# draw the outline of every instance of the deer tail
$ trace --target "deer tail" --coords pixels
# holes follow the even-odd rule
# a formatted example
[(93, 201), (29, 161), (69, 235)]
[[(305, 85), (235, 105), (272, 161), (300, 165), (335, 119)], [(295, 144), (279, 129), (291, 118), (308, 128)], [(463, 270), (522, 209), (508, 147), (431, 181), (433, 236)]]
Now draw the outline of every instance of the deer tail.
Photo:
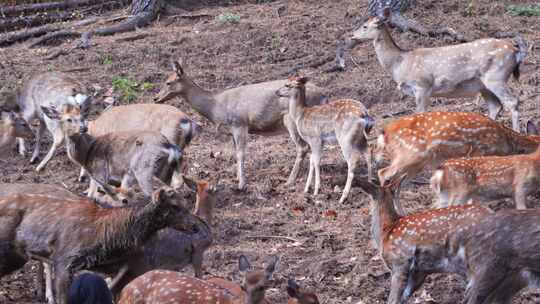
[(168, 164), (179, 163), (180, 163), (182, 156), (182, 150), (177, 146), (173, 144), (169, 143), (165, 143), (163, 147), (164, 148), (164, 152), (168, 154), (168, 158), (167, 160)]
[(520, 66), (521, 64), (524, 60), (528, 53), (528, 47), (527, 43), (524, 39), (524, 38), (518, 35), (514, 39), (514, 45), (516, 46), (517, 50), (516, 55), (515, 53), (516, 59), (516, 65), (513, 71), (513, 75), (516, 80), (519, 80), (520, 74)]
[(444, 175), (444, 171), (443, 169), (439, 169), (435, 171), (431, 179), (430, 180), (430, 185), (433, 191), (438, 194), (441, 192), (441, 185)]
[(184, 147), (189, 145), (191, 141), (201, 130), (202, 129), (200, 125), (199, 125), (195, 122), (189, 119), (185, 118), (184, 118), (180, 120), (180, 128), (182, 131), (183, 145)]

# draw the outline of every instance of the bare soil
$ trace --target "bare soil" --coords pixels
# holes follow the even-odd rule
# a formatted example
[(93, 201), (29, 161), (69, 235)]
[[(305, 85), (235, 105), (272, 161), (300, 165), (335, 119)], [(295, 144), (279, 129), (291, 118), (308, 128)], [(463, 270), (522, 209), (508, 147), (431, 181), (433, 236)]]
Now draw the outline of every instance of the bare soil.
[[(0, 85), (13, 89), (35, 73), (51, 70), (76, 70), (70, 72), (97, 92), (94, 116), (106, 106), (99, 101), (116, 76), (130, 77), (139, 82), (152, 82), (156, 87), (141, 93), (137, 102), (151, 102), (170, 70), (170, 59), (182, 59), (187, 73), (202, 87), (213, 90), (286, 77), (292, 68), (302, 64), (316, 66), (302, 69), (316, 83), (325, 88), (332, 98), (347, 97), (362, 101), (378, 119), (376, 134), (386, 122), (382, 117), (414, 109), (413, 100), (400, 94), (390, 76), (379, 65), (371, 43), (363, 43), (349, 53), (346, 72), (324, 72), (334, 65), (332, 61), (322, 65), (313, 64), (325, 58), (333, 58), (337, 39), (353, 29), (353, 21), (363, 14), (368, 1), (339, 0), (331, 1), (212, 1), (207, 5), (187, 0), (186, 14), (201, 15), (193, 18), (178, 17), (172, 21), (161, 20), (140, 31), (149, 34), (146, 38), (130, 42), (114, 42), (118, 38), (134, 35), (129, 33), (108, 37), (93, 37), (94, 46), (87, 50), (77, 50), (51, 61), (43, 59), (56, 49), (58, 43), (30, 50), (25, 43), (0, 49)], [(187, 150), (191, 175), (218, 183), (219, 201), (216, 211), (215, 244), (207, 253), (205, 264), (206, 274), (237, 279), (237, 257), (244, 253), (259, 266), (272, 253), (281, 257), (268, 298), (276, 303), (286, 303), (285, 285), (288, 277), (294, 277), (303, 285), (317, 292), (322, 303), (385, 303), (389, 292), (389, 274), (370, 242), (369, 198), (354, 186), (347, 204), (337, 204), (345, 180), (346, 166), (337, 146), (325, 149), (322, 171), (322, 193), (316, 197), (302, 194), (306, 173), (305, 169), (294, 188), (286, 188), (284, 184), (294, 160), (295, 150), (287, 135), (270, 137), (250, 136), (246, 169), (249, 184), (245, 192), (236, 192), (235, 164), (230, 136), (216, 136), (214, 127), (196, 113), (181, 99), (169, 102), (190, 115), (204, 126), (204, 131)], [(465, 16), (466, 0), (427, 0), (418, 2), (415, 8), (406, 15), (428, 26), (449, 26), (473, 38), (489, 37), (498, 32), (520, 32), (533, 48), (522, 68), (521, 81), (511, 83), (521, 101), (522, 125), (529, 119), (540, 121), (539, 69), (540, 23), (535, 17), (514, 17), (505, 12), (509, 4), (533, 3), (535, 1), (479, 0), (477, 16)], [(81, 193), (87, 185), (76, 182), (78, 168), (69, 161), (63, 148), (42, 173), (36, 174), (28, 159), (17, 155), (0, 161), (0, 182), (25, 182), (58, 184)], [(409, 303), (459, 303), (466, 284), (461, 278), (450, 275), (432, 275)], [(34, 282), (35, 264), (29, 263), (24, 269), (0, 280), (0, 303), (39, 303)], [(402, 201), (409, 212), (432, 208), (432, 195), (427, 185), (412, 182), (402, 190)], [(454, 43), (450, 38), (428, 37), (394, 31), (394, 36), (401, 47), (408, 49), (424, 46), (438, 46)], [(486, 113), (486, 105), (469, 100), (434, 99), (429, 110), (469, 111)], [(525, 291), (512, 303), (540, 303), (540, 292)], [(214, 17), (228, 12), (240, 15), (239, 23), (221, 23)], [(497, 208), (512, 208), (509, 202), (498, 202), (491, 205)], [(364, 167), (358, 171), (357, 178), (365, 178), (366, 172)], [(504, 111), (501, 118), (508, 124), (510, 115)], [(267, 238), (263, 236), (285, 236), (298, 241), (281, 238)], [(44, 146), (48, 149), (51, 138)]]

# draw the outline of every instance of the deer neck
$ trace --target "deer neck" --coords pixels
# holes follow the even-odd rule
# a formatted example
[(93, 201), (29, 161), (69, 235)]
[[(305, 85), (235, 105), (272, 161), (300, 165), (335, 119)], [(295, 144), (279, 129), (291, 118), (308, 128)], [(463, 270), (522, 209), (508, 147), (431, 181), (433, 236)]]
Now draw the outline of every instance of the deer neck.
[(222, 109), (219, 109), (219, 105), (216, 101), (212, 93), (203, 89), (196, 84), (190, 81), (186, 81), (186, 89), (180, 95), (199, 113), (214, 123), (216, 123), (217, 112), (221, 112)]
[(384, 25), (379, 34), (374, 40), (374, 46), (378, 59), (380, 63), (385, 69), (389, 71), (393, 71), (401, 61), (401, 57), (403, 52), (397, 45), (391, 36), (389, 31), (386, 25)]
[(532, 153), (536, 151), (540, 144), (540, 136), (532, 135), (534, 136), (529, 136), (524, 134), (518, 133), (510, 129), (507, 131), (511, 132), (510, 136), (513, 142), (513, 152), (517, 154)]
[(298, 120), (303, 114), (305, 106), (305, 87), (298, 87), (293, 90), (291, 95), (289, 98), (289, 114), (294, 121), (297, 122)]
[(386, 194), (383, 188), (381, 194), (382, 196), (378, 202), (372, 200), (371, 205), (371, 215), (372, 219), (371, 228), (372, 237), (374, 241), (376, 248), (382, 253), (382, 246), (383, 242), (388, 234), (400, 218), (398, 214), (395, 209), (393, 198), (391, 194), (387, 193)]
[(88, 159), (94, 146), (95, 138), (90, 135), (85, 133), (81, 134), (78, 133), (67, 137), (66, 144), (68, 156), (71, 160), (80, 165), (86, 167)]

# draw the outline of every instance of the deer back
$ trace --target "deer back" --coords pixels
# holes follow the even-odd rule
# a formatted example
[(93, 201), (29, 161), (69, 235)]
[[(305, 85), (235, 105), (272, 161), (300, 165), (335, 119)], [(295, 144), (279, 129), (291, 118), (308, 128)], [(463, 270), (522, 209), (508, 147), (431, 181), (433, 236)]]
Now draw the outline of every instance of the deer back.
[(12, 195), (19, 194), (44, 195), (51, 195), (60, 198), (78, 200), (82, 199), (80, 196), (62, 187), (46, 184), (31, 183), (27, 184), (19, 183), (0, 183), (0, 199), (2, 199)]

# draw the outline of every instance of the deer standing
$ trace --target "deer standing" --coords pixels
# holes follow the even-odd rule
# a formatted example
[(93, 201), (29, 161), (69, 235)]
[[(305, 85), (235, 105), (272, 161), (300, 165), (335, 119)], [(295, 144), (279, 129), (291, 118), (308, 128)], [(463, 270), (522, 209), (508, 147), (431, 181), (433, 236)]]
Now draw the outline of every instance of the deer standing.
[[(217, 279), (203, 280), (186, 276), (177, 272), (162, 270), (156, 270), (148, 272), (134, 280), (123, 289), (118, 304), (144, 303), (179, 303), (202, 304), (260, 304), (264, 303), (265, 293), (278, 260), (275, 256), (271, 257), (264, 271), (251, 269), (251, 265), (245, 256), (241, 255), (239, 259), (239, 270), (243, 277), (242, 285), (222, 279)], [(157, 284), (154, 282), (161, 282)]]
[(153, 187), (153, 178), (157, 177), (168, 184), (173, 174), (181, 165), (182, 152), (179, 147), (169, 142), (161, 133), (152, 131), (130, 131), (110, 133), (95, 138), (88, 134), (85, 120), (76, 109), (71, 109), (68, 105), (61, 113), (52, 107), (42, 107), (42, 110), (50, 120), (56, 121), (67, 140), (68, 155), (71, 160), (85, 169), (91, 174), (91, 181), (88, 196), (97, 199), (98, 195), (97, 190), (99, 184), (110, 195), (116, 196), (116, 192), (107, 186), (111, 179), (121, 180), (121, 190), (118, 196), (124, 203), (128, 200), (122, 194), (130, 188), (135, 179), (145, 195), (150, 198)]
[(527, 54), (527, 46), (520, 38), (515, 46), (511, 41), (494, 39), (482, 39), (471, 42), (456, 45), (432, 48), (421, 48), (410, 51), (402, 50), (395, 42), (391, 36), (387, 24), (390, 10), (385, 8), (383, 16), (377, 17), (372, 17), (353, 33), (353, 39), (360, 40), (372, 39), (379, 62), (391, 75), (394, 80), (398, 85), (398, 89), (405, 94), (415, 97), (417, 112), (424, 112), (431, 96), (452, 98), (473, 97), (480, 93), (488, 103), (489, 117), (495, 120), (504, 105), (511, 113), (513, 129), (519, 133), (519, 123), (518, 100), (512, 93), (507, 83), (512, 73), (517, 80), (520, 66)]
[[(111, 133), (142, 130), (159, 132), (165, 136), (169, 142), (176, 145), (182, 149), (185, 149), (196, 135), (200, 133), (201, 127), (184, 113), (173, 106), (160, 104), (132, 104), (113, 107), (101, 114), (97, 119), (88, 122), (88, 134), (94, 137), (98, 137)], [(173, 176), (173, 185), (180, 186), (180, 172), (176, 172)], [(79, 180), (82, 181), (84, 177), (84, 169), (81, 169)]]
[[(435, 171), (431, 179), (431, 187), (438, 197), (438, 207), (443, 207), (464, 204), (472, 199), (476, 201), (512, 197), (518, 209), (527, 209), (526, 201), (528, 194), (534, 193), (540, 185), (540, 147), (534, 153), (506, 156), (491, 156), (451, 159), (443, 163), (441, 167)], [(532, 133), (536, 134), (536, 127), (529, 122), (527, 126), (528, 134)]]
[(307, 77), (292, 76), (285, 85), (275, 93), (279, 96), (289, 98), (289, 115), (296, 126), (299, 135), (309, 146), (311, 151), (310, 158), (310, 167), (304, 193), (308, 192), (312, 182), (313, 172), (315, 172), (315, 180), (314, 195), (317, 195), (320, 187), (320, 160), (324, 143), (338, 143), (348, 166), (347, 180), (340, 200), (340, 204), (346, 200), (350, 191), (357, 162), (363, 153), (366, 158), (369, 179), (371, 175), (371, 160), (368, 148), (366, 135), (374, 125), (374, 119), (370, 117), (364, 105), (358, 101), (350, 99), (336, 100), (324, 105), (307, 107), (305, 100)]
[(112, 295), (104, 279), (99, 275), (92, 273), (84, 273), (77, 276), (70, 285), (68, 297), (68, 304), (113, 304)]
[[(387, 304), (394, 304), (405, 303), (423, 283), (427, 275), (435, 273), (456, 273), (466, 278), (469, 274), (469, 269), (467, 265), (471, 244), (463, 241), (463, 236), (467, 235), (481, 220), (493, 214), (488, 208), (475, 205), (466, 205), (426, 211), (406, 216), (399, 215), (394, 206), (395, 190), (403, 179), (382, 187), (366, 182), (360, 181), (362, 189), (371, 196), (371, 232), (373, 241), (386, 265), (391, 271), (391, 289)], [(469, 282), (475, 282), (476, 278), (472, 276)], [(485, 262), (494, 257), (488, 258), (484, 257)], [(471, 302), (470, 304), (485, 302)]]
[[(33, 153), (31, 159), (31, 163), (36, 162), (39, 156), (41, 141), (45, 127), (49, 130), (53, 137), (53, 143), (50, 150), (37, 167), (36, 171), (41, 171), (53, 156), (57, 148), (63, 143), (65, 136), (60, 127), (57, 121), (51, 119), (42, 113), (42, 106), (55, 108), (59, 110), (68, 106), (84, 116), (90, 107), (91, 100), (88, 96), (87, 91), (81, 84), (74, 79), (64, 74), (52, 72), (35, 75), (20, 90), (18, 96), (18, 104), (21, 110), (22, 117), (30, 124), (36, 117), (39, 122), (39, 126), (35, 134), (36, 141)], [(25, 155), (25, 143), (23, 139), (19, 139), (19, 154)]]
[(34, 135), (31, 129), (25, 120), (21, 118), (13, 112), (0, 112), (0, 156), (7, 154), (14, 145), (16, 141), (16, 138), (32, 138)]
[(19, 269), (30, 259), (45, 262), (50, 265), (54, 274), (54, 292), (59, 304), (66, 304), (68, 286), (74, 273), (78, 271), (122, 261), (128, 254), (147, 240), (157, 231), (169, 226), (196, 233), (195, 228), (201, 225), (201, 221), (172, 199), (172, 195), (161, 188), (153, 194), (151, 202), (144, 204), (135, 204), (129, 207), (103, 208), (89, 202), (83, 198), (79, 200), (63, 200), (56, 197), (41, 195), (16, 195), (0, 200), (0, 243), (5, 245), (0, 248), (0, 277)]
[[(203, 89), (193, 82), (185, 73), (179, 61), (173, 63), (174, 72), (167, 79), (156, 98), (156, 102), (164, 102), (177, 96), (184, 98), (196, 111), (218, 126), (225, 125), (232, 134), (236, 153), (238, 185), (239, 189), (245, 189), (244, 163), (248, 134), (253, 134), (269, 136), (283, 133), (287, 130), (296, 146), (297, 153), (294, 165), (286, 185), (292, 185), (297, 177), (301, 162), (307, 152), (306, 144), (299, 137), (293, 122), (287, 115), (287, 103), (273, 93), (285, 84), (286, 80), (279, 80), (248, 85), (226, 90), (219, 93), (212, 93)], [(325, 104), (328, 99), (321, 93), (321, 89), (313, 85), (308, 88), (307, 105)]]
[[(535, 152), (540, 142), (540, 136), (530, 136), (518, 133), (487, 117), (479, 114), (463, 112), (426, 112), (397, 119), (386, 125), (377, 140), (377, 146), (374, 151), (375, 161), (378, 165), (384, 159), (390, 159), (390, 165), (378, 171), (379, 179), (382, 185), (393, 181), (403, 175), (413, 178), (425, 168), (437, 168), (446, 160), (458, 157), (521, 154)], [(405, 214), (397, 199), (397, 210), (401, 214)]]

